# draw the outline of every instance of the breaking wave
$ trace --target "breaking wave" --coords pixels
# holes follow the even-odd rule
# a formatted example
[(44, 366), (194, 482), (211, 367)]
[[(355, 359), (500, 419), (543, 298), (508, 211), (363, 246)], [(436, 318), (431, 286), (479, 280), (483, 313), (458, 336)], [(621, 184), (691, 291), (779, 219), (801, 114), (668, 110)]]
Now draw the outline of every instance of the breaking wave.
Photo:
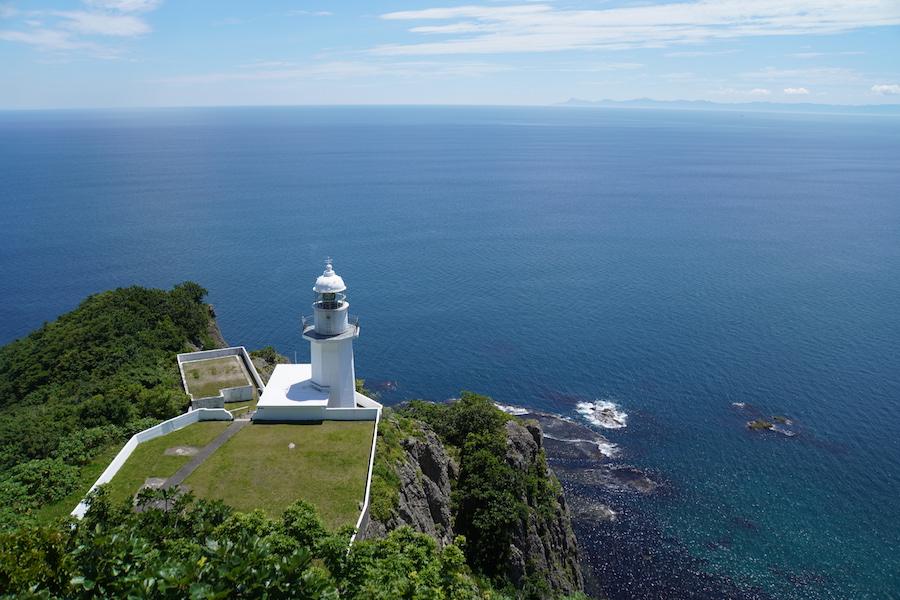
[(580, 443), (586, 443), (595, 445), (598, 449), (605, 457), (610, 458), (615, 457), (619, 451), (617, 445), (602, 438), (596, 439), (570, 439), (558, 437), (545, 433), (544, 433), (542, 437), (565, 443), (571, 443), (575, 444)]
[(591, 423), (602, 428), (613, 429), (626, 428), (628, 415), (615, 403), (607, 400), (598, 400), (593, 402), (579, 402), (576, 406), (575, 410)]
[(516, 416), (520, 416), (534, 412), (525, 408), (516, 406), (499, 404), (500, 403), (495, 403), (495, 406), (500, 410), (505, 413)]

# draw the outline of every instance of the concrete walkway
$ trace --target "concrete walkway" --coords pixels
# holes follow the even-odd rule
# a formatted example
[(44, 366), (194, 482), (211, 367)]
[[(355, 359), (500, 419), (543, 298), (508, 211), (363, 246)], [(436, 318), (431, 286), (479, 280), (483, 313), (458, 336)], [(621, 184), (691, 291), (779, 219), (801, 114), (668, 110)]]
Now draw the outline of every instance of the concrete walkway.
[(192, 457), (190, 461), (183, 466), (161, 486), (161, 489), (167, 489), (176, 488), (214, 452), (245, 426), (251, 422), (248, 417), (240, 419), (236, 419), (218, 436), (211, 442), (200, 450)]

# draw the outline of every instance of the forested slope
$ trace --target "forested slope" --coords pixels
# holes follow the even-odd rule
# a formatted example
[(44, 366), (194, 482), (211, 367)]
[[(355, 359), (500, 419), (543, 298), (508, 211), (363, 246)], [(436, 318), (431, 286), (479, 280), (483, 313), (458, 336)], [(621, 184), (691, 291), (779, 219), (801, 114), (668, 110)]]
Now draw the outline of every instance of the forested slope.
[(210, 310), (202, 301), (207, 291), (194, 282), (185, 282), (168, 291), (138, 287), (122, 288), (90, 296), (72, 311), (0, 349), (0, 529), (26, 522), (37, 509), (67, 496), (79, 485), (79, 469), (110, 445), (122, 443), (134, 432), (183, 412), (189, 400), (180, 387), (174, 354), (189, 349), (216, 346), (209, 334)]

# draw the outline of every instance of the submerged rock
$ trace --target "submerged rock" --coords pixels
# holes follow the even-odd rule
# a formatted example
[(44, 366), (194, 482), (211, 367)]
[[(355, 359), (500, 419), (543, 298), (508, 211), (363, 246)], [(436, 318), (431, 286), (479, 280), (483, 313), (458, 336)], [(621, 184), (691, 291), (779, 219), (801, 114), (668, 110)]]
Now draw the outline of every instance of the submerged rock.
[(763, 419), (755, 419), (755, 420), (747, 422), (748, 429), (753, 430), (771, 430), (773, 427), (773, 423), (770, 422)]

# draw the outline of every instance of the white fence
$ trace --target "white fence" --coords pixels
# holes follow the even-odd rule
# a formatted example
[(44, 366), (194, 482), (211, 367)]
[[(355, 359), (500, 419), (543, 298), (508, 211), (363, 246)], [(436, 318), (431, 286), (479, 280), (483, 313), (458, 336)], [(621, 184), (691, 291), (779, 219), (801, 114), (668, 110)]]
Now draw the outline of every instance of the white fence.
[[(226, 409), (197, 409), (170, 419), (150, 428), (134, 434), (119, 452), (110, 464), (91, 487), (88, 494), (101, 485), (109, 482), (125, 463), (138, 445), (144, 442), (167, 434), (199, 421), (222, 420), (232, 420), (233, 416)], [(83, 499), (70, 514), (81, 519), (89, 508)]]
[(365, 398), (379, 407), (374, 409), (376, 412), (372, 443), (371, 447), (365, 491), (363, 508), (356, 524), (356, 531), (350, 539), (351, 546), (359, 536), (365, 537), (365, 533), (369, 523), (369, 508), (373, 470), (377, 441), (378, 429), (381, 416), (381, 405), (369, 399)]

